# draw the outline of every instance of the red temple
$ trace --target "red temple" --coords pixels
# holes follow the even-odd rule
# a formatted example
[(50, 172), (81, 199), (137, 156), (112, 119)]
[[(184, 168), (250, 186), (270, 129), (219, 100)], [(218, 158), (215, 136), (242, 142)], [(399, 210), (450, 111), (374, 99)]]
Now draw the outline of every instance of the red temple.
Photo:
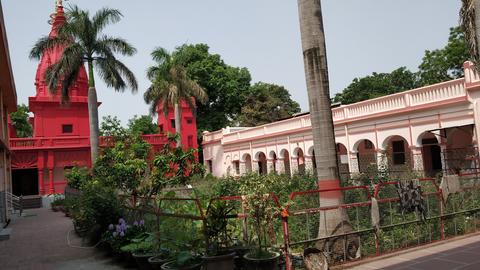
[[(12, 128), (10, 142), (12, 153), (12, 173), (13, 193), (17, 195), (45, 195), (57, 193), (63, 193), (66, 183), (64, 172), (73, 166), (91, 166), (90, 153), (88, 106), (87, 102), (88, 80), (85, 68), (81, 69), (74, 85), (69, 91), (70, 95), (70, 101), (68, 105), (61, 105), (60, 100), (60, 94), (51, 94), (43, 77), (48, 67), (60, 59), (63, 49), (59, 47), (44, 53), (39, 63), (35, 79), (36, 95), (29, 98), (29, 109), (35, 116), (30, 119), (34, 130), (32, 138), (16, 138), (15, 133)], [(170, 110), (166, 117), (160, 105), (158, 112), (158, 123), (160, 130), (160, 134), (144, 135), (143, 138), (152, 145), (156, 151), (166, 143), (166, 132), (175, 133), (173, 109)], [(186, 148), (198, 148), (196, 123), (192, 110), (183, 102), (182, 107), (182, 145)], [(58, 29), (66, 20), (62, 6), (59, 5), (54, 16), (50, 36), (56, 35)], [(100, 145), (104, 144), (106, 138), (100, 138)]]

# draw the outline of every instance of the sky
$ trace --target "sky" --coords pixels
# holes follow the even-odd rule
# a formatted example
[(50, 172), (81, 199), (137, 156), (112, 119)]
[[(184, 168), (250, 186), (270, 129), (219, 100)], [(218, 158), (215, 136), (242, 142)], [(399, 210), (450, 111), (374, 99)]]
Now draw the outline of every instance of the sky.
[[(107, 115), (118, 116), (124, 124), (135, 115), (148, 114), (148, 107), (143, 100), (143, 93), (150, 83), (145, 76), (146, 68), (153, 64), (149, 53), (156, 47), (161, 46), (171, 51), (185, 43), (207, 43), (212, 53), (220, 54), (228, 65), (248, 68), (254, 82), (261, 81), (285, 86), (304, 111), (308, 111), (308, 104), (301, 46), (297, 4), (295, 0), (136, 0), (68, 0), (63, 5), (74, 4), (93, 12), (104, 6), (118, 9), (125, 15), (121, 22), (107, 27), (104, 33), (125, 38), (139, 50), (135, 56), (121, 59), (135, 74), (139, 83), (139, 93), (118, 93), (108, 88), (97, 78), (98, 99), (103, 103), (99, 109), (100, 117)], [(420, 63), (426, 49), (430, 50), (440, 48), (446, 44), (450, 27), (458, 25), (458, 15), (460, 0), (322, 0), (330, 81), (330, 91), (332, 95), (344, 89), (355, 78), (378, 72), (389, 72), (403, 65), (415, 71)], [(47, 22), (54, 9), (55, 0), (1, 0), (7, 32), (11, 59), (19, 103), (28, 103), (28, 96), (35, 96), (34, 80), (38, 61), (28, 59), (28, 53), (38, 38), (49, 33), (51, 27)]]

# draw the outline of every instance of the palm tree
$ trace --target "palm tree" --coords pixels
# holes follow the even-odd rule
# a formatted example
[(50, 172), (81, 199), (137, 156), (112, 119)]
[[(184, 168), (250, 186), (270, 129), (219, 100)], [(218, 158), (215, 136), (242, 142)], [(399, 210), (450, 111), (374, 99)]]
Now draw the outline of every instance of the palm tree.
[[(63, 48), (63, 53), (59, 61), (50, 66), (44, 75), (50, 91), (55, 93), (60, 83), (62, 102), (69, 102), (69, 89), (74, 83), (80, 70), (86, 61), (88, 68), (88, 101), (90, 132), (91, 155), (92, 163), (96, 160), (98, 153), (98, 140), (99, 134), (97, 94), (95, 86), (94, 67), (107, 86), (113, 88), (117, 91), (123, 92), (128, 86), (135, 93), (139, 87), (134, 75), (124, 64), (115, 57), (115, 53), (131, 56), (136, 52), (135, 48), (122, 38), (106, 36), (102, 32), (108, 24), (119, 22), (122, 16), (118, 10), (106, 8), (100, 9), (91, 18), (88, 11), (81, 10), (76, 6), (71, 6), (66, 15), (67, 21), (58, 28), (56, 35), (46, 36), (39, 39), (30, 52), (30, 58), (40, 59), (44, 52), (56, 48)], [(59, 5), (57, 11), (63, 12), (63, 8)]]
[(465, 36), (470, 49), (471, 59), (474, 63), (477, 71), (480, 71), (480, 56), (479, 52), (480, 40), (480, 0), (462, 0), (462, 7), (460, 11), (460, 22), (465, 32)]
[(177, 134), (177, 147), (181, 147), (181, 109), (179, 105), (182, 101), (186, 102), (193, 111), (195, 110), (195, 105), (192, 97), (204, 104), (208, 99), (205, 90), (195, 81), (189, 77), (184, 67), (176, 61), (174, 55), (169, 54), (167, 50), (163, 48), (157, 48), (151, 53), (153, 60), (158, 64), (149, 68), (147, 72), (147, 77), (153, 83), (146, 91), (144, 95), (145, 102), (151, 106), (150, 110), (153, 115), (156, 114), (158, 104), (162, 102), (163, 108), (163, 112), (166, 116), (169, 108), (174, 107), (175, 121), (175, 130)]
[[(340, 187), (339, 175), (331, 107), (331, 101), (329, 93), (329, 82), (326, 49), (321, 6), (320, 0), (298, 0), (302, 45), (304, 60), (311, 121), (318, 180), (320, 188), (325, 188)], [(345, 210), (339, 210), (333, 211), (327, 211), (320, 216), (319, 237), (324, 237), (351, 230)], [(337, 205), (344, 201), (340, 192), (332, 192), (332, 194), (325, 194), (320, 195), (320, 206)], [(354, 242), (355, 247), (354, 254), (358, 245)], [(330, 245), (335, 244), (334, 240)]]

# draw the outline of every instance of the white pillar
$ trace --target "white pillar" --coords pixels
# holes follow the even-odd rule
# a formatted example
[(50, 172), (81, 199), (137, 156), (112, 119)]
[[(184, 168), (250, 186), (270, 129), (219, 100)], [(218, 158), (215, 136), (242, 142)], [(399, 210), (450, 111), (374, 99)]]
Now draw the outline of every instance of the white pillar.
[(298, 168), (298, 162), (296, 157), (292, 157), (290, 160), (290, 169), (291, 173), (289, 174), (293, 175), (297, 173), (298, 173), (299, 169)]
[[(387, 158), (386, 151), (382, 149), (378, 149), (377, 152), (377, 166), (378, 170), (380, 173), (388, 171), (388, 162)], [(381, 177), (386, 176), (384, 175), (380, 175)]]
[(449, 171), (448, 160), (447, 147), (446, 143), (442, 143), (440, 144), (441, 154), (441, 158), (442, 168), (443, 172), (447, 174), (447, 175), (451, 173)]
[(274, 161), (275, 160), (267, 160), (267, 172), (268, 174), (273, 173), (275, 172)]
[(259, 173), (259, 161), (257, 160), (253, 160), (252, 163), (252, 172)]
[(351, 174), (355, 174), (360, 172), (359, 169), (359, 165), (358, 161), (357, 152), (350, 152), (349, 155), (349, 171)]
[(277, 159), (276, 164), (276, 169), (278, 174), (284, 174), (285, 172), (284, 159)]
[(414, 171), (422, 176), (424, 175), (424, 166), (423, 159), (422, 148), (420, 147), (413, 147), (411, 148), (412, 160), (413, 164), (412, 165)]
[(240, 166), (239, 164), (240, 171), (240, 175), (245, 175), (246, 173), (246, 165), (244, 161), (240, 161)]

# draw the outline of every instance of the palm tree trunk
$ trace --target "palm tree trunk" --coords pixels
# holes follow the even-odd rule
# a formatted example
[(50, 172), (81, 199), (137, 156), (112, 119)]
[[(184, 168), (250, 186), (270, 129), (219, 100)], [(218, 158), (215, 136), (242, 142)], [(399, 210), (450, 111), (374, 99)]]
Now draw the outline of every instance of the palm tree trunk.
[(474, 62), (476, 70), (480, 72), (480, 14), (480, 0), (462, 0), (463, 5), (460, 11), (460, 21), (462, 26), (465, 33), (465, 37), (469, 48), (470, 54), (471, 55), (470, 60)]
[[(339, 178), (334, 131), (329, 90), (329, 82), (326, 49), (322, 15), (320, 0), (298, 0), (302, 45), (308, 94), (316, 163), (317, 163), (317, 173), (320, 189), (328, 188), (339, 187)], [(329, 236), (335, 233), (339, 233), (350, 230), (347, 220), (348, 220), (345, 210), (339, 210), (335, 211), (328, 211), (321, 213), (320, 220), (319, 237)], [(330, 192), (330, 194), (324, 193), (320, 195), (320, 202), (321, 206), (336, 205), (343, 201), (341, 192)]]
[(95, 85), (93, 69), (93, 63), (88, 61), (89, 78), (88, 101), (89, 120), (90, 128), (90, 135), (91, 157), (92, 165), (94, 164), (98, 156), (99, 142), (99, 134), (98, 111), (98, 103), (96, 90)]
[(175, 123), (175, 128), (177, 136), (178, 136), (177, 141), (177, 145), (175, 145), (179, 148), (182, 147), (181, 128), (181, 109), (178, 103), (178, 102), (174, 105)]

